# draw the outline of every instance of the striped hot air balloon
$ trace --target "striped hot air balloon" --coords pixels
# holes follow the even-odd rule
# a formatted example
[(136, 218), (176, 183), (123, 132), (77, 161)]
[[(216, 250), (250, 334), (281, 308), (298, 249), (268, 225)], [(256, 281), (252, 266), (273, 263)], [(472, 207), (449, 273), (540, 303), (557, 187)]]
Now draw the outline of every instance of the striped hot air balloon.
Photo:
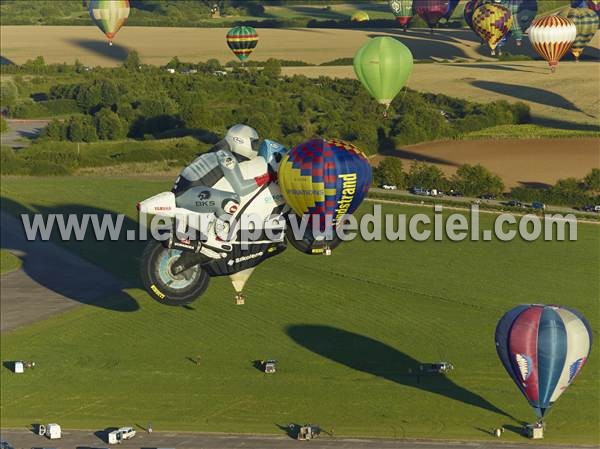
[(491, 50), (491, 54), (495, 56), (495, 50), (498, 44), (509, 32), (511, 28), (513, 19), (510, 11), (499, 4), (484, 4), (476, 9), (473, 15), (473, 27), (475, 32), (483, 39), (487, 42)]
[(255, 28), (248, 26), (236, 26), (228, 31), (226, 38), (229, 47), (240, 61), (244, 62), (249, 57), (253, 50), (257, 46), (258, 40), (258, 35)]
[(580, 372), (588, 357), (592, 341), (592, 333), (588, 322), (578, 311), (564, 307), (535, 304), (518, 306), (507, 312), (500, 320), (496, 327), (495, 342), (498, 355), (507, 372), (533, 408), (540, 421), (548, 410)]
[(600, 16), (600, 0), (587, 0), (587, 4), (589, 8), (590, 9), (597, 13), (596, 14)]
[(595, 12), (588, 8), (565, 8), (560, 13), (560, 15), (572, 21), (575, 25), (577, 32), (575, 40), (571, 48), (571, 52), (578, 62), (585, 47), (593, 38), (598, 28), (599, 23), (599, 19)]
[(554, 72), (560, 60), (571, 47), (576, 38), (577, 30), (575, 25), (571, 20), (554, 15), (537, 18), (533, 22), (529, 29), (529, 39), (533, 47), (548, 63), (552, 72)]
[(106, 35), (109, 40), (109, 45), (112, 45), (112, 40), (120, 29), (125, 24), (130, 12), (129, 0), (90, 0), (88, 7), (88, 11), (90, 16), (98, 28)]

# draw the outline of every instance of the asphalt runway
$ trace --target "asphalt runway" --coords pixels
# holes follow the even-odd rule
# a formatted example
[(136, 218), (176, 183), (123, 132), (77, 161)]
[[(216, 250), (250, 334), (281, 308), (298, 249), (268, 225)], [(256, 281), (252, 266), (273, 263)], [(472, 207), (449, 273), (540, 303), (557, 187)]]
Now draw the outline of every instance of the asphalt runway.
[[(302, 448), (319, 449), (457, 449), (522, 449), (526, 447), (534, 447), (538, 449), (559, 449), (590, 448), (593, 446), (546, 445), (542, 442), (528, 445), (526, 441), (521, 444), (504, 442), (500, 439), (487, 442), (444, 441), (368, 439), (345, 439), (325, 437), (309, 441), (298, 441), (286, 436), (260, 436), (256, 435), (153, 432), (152, 434), (139, 433), (131, 440), (126, 441), (117, 446), (121, 449), (140, 448), (217, 449), (292, 449)], [(92, 431), (64, 431), (61, 440), (50, 440), (45, 437), (39, 436), (28, 430), (1, 430), (2, 440), (8, 442), (13, 449), (47, 448), (64, 449), (96, 449), (108, 447), (103, 434), (96, 434)]]

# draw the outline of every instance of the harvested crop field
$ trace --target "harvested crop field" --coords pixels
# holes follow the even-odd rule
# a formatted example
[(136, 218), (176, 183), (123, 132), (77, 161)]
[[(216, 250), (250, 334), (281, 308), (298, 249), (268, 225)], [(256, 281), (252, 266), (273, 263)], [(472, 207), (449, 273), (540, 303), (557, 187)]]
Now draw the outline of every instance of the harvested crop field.
[[(407, 146), (397, 150), (393, 155), (401, 158), (407, 169), (413, 159), (435, 164), (447, 174), (453, 174), (459, 165), (466, 163), (473, 164), (480, 163), (502, 178), (506, 187), (525, 186), (540, 186), (544, 184), (554, 184), (558, 179), (570, 177), (582, 178), (594, 167), (600, 167), (600, 138), (577, 138), (575, 139), (542, 139), (520, 140), (516, 139), (463, 141), (439, 141)], [(384, 156), (379, 155), (372, 158), (372, 163), (377, 164)]]

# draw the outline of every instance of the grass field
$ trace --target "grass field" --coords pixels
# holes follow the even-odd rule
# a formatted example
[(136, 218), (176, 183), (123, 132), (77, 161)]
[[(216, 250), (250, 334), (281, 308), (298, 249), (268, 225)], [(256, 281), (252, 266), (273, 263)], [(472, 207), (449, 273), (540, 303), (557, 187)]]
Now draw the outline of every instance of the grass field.
[[(487, 430), (505, 424), (507, 440), (517, 440), (516, 427), (533, 420), (533, 413), (497, 360), (492, 339), (496, 322), (505, 311), (518, 303), (543, 301), (574, 306), (589, 318), (597, 340), (600, 321), (598, 306), (599, 233), (596, 226), (580, 225), (578, 242), (459, 242), (354, 242), (342, 245), (330, 258), (300, 255), (293, 248), (258, 268), (248, 285), (246, 306), (236, 307), (228, 279), (213, 279), (207, 294), (190, 308), (169, 308), (156, 303), (138, 288), (137, 265), (142, 245), (135, 242), (103, 243), (89, 239), (66, 246), (131, 283), (129, 290), (97, 306), (85, 306), (8, 334), (1, 340), (2, 360), (36, 360), (37, 369), (17, 377), (2, 369), (1, 425), (20, 428), (34, 422), (58, 421), (66, 428), (101, 428), (118, 425), (152, 423), (155, 430), (177, 429), (210, 431), (283, 433), (287, 423), (315, 422), (338, 435), (488, 439)], [(7, 178), (2, 178), (2, 209), (17, 213), (25, 210), (45, 212), (125, 212), (125, 227), (135, 227), (135, 202), (169, 187), (171, 181), (115, 178)], [(599, 443), (598, 410), (600, 346), (595, 345), (586, 368), (549, 414), (545, 443)], [(414, 374), (420, 362), (451, 361), (457, 368), (448, 377), (418, 378)], [(274, 376), (265, 376), (253, 367), (253, 359), (278, 358), (281, 370)], [(425, 209), (385, 206), (385, 212), (414, 214)], [(490, 216), (481, 217), (481, 227), (490, 226)], [(189, 360), (200, 356), (199, 366)]]
[(2, 274), (10, 272), (16, 270), (20, 267), (22, 263), (20, 259), (16, 256), (6, 250), (2, 249), (0, 252), (0, 273)]

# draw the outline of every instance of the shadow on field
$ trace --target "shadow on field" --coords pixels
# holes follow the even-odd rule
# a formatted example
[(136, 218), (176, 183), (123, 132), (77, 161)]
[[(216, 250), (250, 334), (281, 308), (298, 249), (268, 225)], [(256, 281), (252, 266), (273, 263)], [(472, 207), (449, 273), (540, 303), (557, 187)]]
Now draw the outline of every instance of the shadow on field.
[(393, 140), (386, 135), (384, 130), (380, 128), (378, 131), (378, 154), (385, 156), (392, 156), (414, 161), (424, 162), (443, 165), (454, 166), (458, 167), (460, 165), (455, 162), (445, 159), (427, 155), (424, 155), (401, 148), (396, 148)]
[(495, 82), (480, 80), (470, 82), (471, 85), (480, 89), (489, 91), (508, 96), (518, 99), (531, 102), (572, 111), (585, 113), (574, 104), (562, 96), (550, 91), (534, 87)]
[[(443, 38), (437, 39), (433, 35), (414, 32), (410, 32), (405, 35), (401, 35), (393, 38), (400, 41), (409, 48), (415, 59), (420, 60), (425, 60), (444, 59), (448, 60), (462, 58), (467, 58), (466, 54), (462, 49)], [(377, 34), (373, 33), (368, 35), (370, 38), (381, 37), (390, 37), (389, 34)]]
[[(81, 303), (121, 312), (130, 312), (140, 309), (137, 301), (121, 290), (124, 288), (137, 287), (137, 281), (127, 283), (121, 282), (122, 278), (137, 279), (138, 256), (141, 252), (145, 242), (137, 241), (127, 241), (125, 234), (127, 229), (137, 229), (137, 224), (124, 216), (119, 240), (108, 240), (108, 232), (105, 240), (97, 241), (90, 221), (84, 240), (72, 238), (68, 241), (62, 241), (58, 230), (58, 226), (54, 224), (50, 241), (44, 241), (38, 236), (35, 241), (28, 241), (20, 215), (25, 213), (29, 218), (29, 223), (33, 223), (34, 214), (41, 213), (45, 218), (50, 214), (62, 214), (67, 221), (69, 214), (73, 214), (81, 218), (83, 214), (97, 214), (101, 223), (104, 215), (112, 215), (114, 220), (116, 214), (106, 210), (82, 205), (61, 205), (53, 207), (34, 205), (31, 209), (2, 196), (1, 201), (2, 211), (1, 246), (20, 255), (23, 262), (22, 271), (36, 283), (64, 297)], [(15, 294), (33, 294), (33, 292), (15, 290)]]
[(600, 132), (600, 125), (595, 124), (591, 123), (578, 123), (569, 121), (552, 119), (553, 118), (541, 117), (532, 114), (532, 123), (542, 126), (550, 128), (562, 129), (566, 130), (589, 131)]
[(456, 384), (443, 374), (429, 375), (420, 375), (420, 368), (421, 362), (400, 351), (374, 339), (337, 328), (320, 325), (293, 325), (286, 328), (287, 334), (298, 344), (317, 354), (353, 369), (392, 381), (399, 384), (408, 386), (440, 395), (511, 418), (516, 421), (516, 419), (478, 395)]
[(106, 40), (98, 39), (99, 40), (81, 39), (65, 39), (68, 43), (76, 45), (88, 51), (94, 52), (99, 55), (122, 63), (127, 57), (130, 51), (127, 47), (114, 43), (111, 47)]
[(497, 63), (487, 63), (489, 64), (481, 63), (457, 64), (453, 65), (453, 67), (471, 68), (469, 69), (477, 68), (493, 70), (526, 72), (527, 73), (536, 73), (541, 74), (546, 73), (546, 70), (530, 70), (527, 66), (522, 67), (517, 65), (506, 65), (508, 64), (513, 64), (509, 62), (505, 63)]

